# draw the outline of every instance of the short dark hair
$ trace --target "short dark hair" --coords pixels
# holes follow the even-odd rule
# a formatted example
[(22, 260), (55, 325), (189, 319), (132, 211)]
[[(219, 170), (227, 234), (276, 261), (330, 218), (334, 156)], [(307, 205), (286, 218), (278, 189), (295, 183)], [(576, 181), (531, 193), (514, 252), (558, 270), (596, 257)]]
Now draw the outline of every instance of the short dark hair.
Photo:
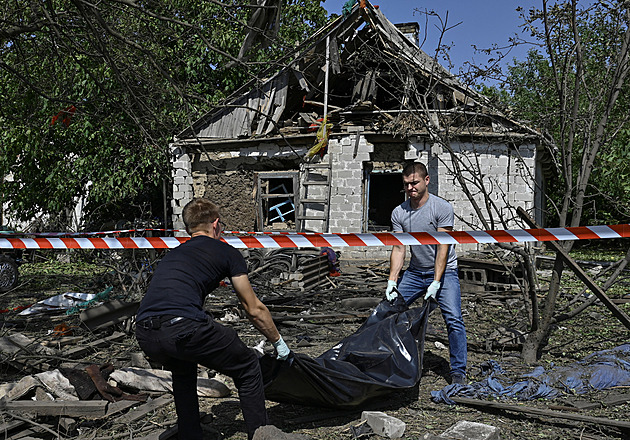
[(215, 221), (220, 215), (220, 211), (219, 207), (207, 199), (203, 198), (198, 198), (189, 202), (184, 206), (182, 216), (187, 232), (193, 232), (203, 225), (208, 225)]
[(408, 176), (414, 173), (419, 174), (421, 178), (425, 178), (428, 174), (427, 168), (424, 163), (418, 162), (408, 162), (404, 167), (402, 173), (403, 176)]

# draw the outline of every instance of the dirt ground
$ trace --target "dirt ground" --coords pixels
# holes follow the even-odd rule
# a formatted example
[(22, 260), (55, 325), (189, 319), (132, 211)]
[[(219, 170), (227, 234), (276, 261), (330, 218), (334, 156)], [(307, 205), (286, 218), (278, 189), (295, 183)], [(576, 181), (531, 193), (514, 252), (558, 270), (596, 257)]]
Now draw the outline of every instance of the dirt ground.
[[(267, 401), (270, 422), (285, 432), (304, 434), (313, 439), (357, 439), (352, 428), (360, 425), (361, 410), (380, 410), (403, 421), (407, 425), (403, 439), (420, 439), (427, 433), (438, 435), (461, 420), (488, 424), (500, 429), (502, 439), (597, 439), (630, 438), (630, 433), (594, 420), (587, 422), (509, 411), (432, 403), (429, 393), (447, 386), (448, 356), (446, 332), (440, 313), (431, 314), (421, 381), (414, 389), (394, 394), (383, 400), (352, 411), (343, 411)], [(357, 329), (370, 311), (370, 307), (350, 308), (345, 300), (352, 298), (370, 298), (374, 305), (382, 297), (385, 285), (386, 264), (377, 262), (342, 266), (342, 275), (331, 279), (325, 285), (303, 292), (270, 285), (264, 277), (252, 278), (256, 291), (277, 319), (279, 329), (290, 348), (297, 352), (317, 356)], [(99, 292), (103, 285), (103, 267), (91, 266), (80, 272), (60, 273), (49, 264), (28, 264), (23, 266), (21, 285), (14, 291), (0, 295), (0, 309), (7, 309), (0, 317), (1, 337), (18, 331), (41, 340), (51, 339), (51, 330), (62, 321), (75, 328), (75, 333), (88, 341), (118, 331), (127, 332), (127, 338), (104, 349), (95, 350), (78, 363), (82, 364), (111, 362), (118, 367), (130, 366), (130, 354), (139, 351), (129, 323), (122, 323), (94, 334), (89, 334), (79, 326), (78, 316), (52, 315), (21, 318), (14, 309), (56, 294), (71, 291)], [(506, 329), (525, 329), (527, 316), (520, 295), (511, 293), (503, 295), (464, 294), (462, 307), (467, 328), (469, 348), (469, 381), (481, 379), (480, 365), (489, 360), (500, 362), (507, 375), (514, 378), (533, 369), (536, 365), (523, 365), (520, 360), (517, 341), (505, 341)], [(630, 332), (601, 305), (593, 305), (572, 320), (563, 323), (556, 328), (538, 364), (545, 367), (570, 364), (595, 351), (615, 347), (630, 341)], [(525, 402), (507, 401), (503, 403), (612, 420), (628, 420), (630, 389), (616, 389), (560, 398)], [(63, 438), (147, 438), (154, 430), (170, 428), (176, 422), (172, 403), (131, 424), (117, 425), (103, 418), (97, 421), (79, 420), (77, 429)], [(219, 377), (234, 391), (229, 398), (200, 398), (201, 410), (206, 413), (204, 428), (206, 439), (240, 440), (246, 437), (235, 391), (230, 379)], [(228, 286), (214, 291), (206, 304), (217, 320), (233, 317), (222, 322), (236, 328), (242, 339), (251, 347), (263, 339), (245, 319), (235, 320), (233, 316), (239, 314), (234, 294)], [(26, 373), (0, 362), (0, 382), (16, 381)], [(564, 293), (567, 300), (573, 298), (582, 287), (570, 276)], [(612, 405), (601, 404), (610, 396), (628, 392), (626, 403)], [(48, 417), (33, 421), (54, 426), (58, 422)], [(579, 409), (579, 403), (597, 403), (593, 409)], [(1, 413), (0, 425), (12, 419), (8, 414)], [(0, 438), (18, 438), (5, 431)], [(373, 434), (359, 437), (365, 439), (381, 438)], [(630, 315), (630, 305), (619, 306)], [(43, 432), (36, 438), (53, 438)]]

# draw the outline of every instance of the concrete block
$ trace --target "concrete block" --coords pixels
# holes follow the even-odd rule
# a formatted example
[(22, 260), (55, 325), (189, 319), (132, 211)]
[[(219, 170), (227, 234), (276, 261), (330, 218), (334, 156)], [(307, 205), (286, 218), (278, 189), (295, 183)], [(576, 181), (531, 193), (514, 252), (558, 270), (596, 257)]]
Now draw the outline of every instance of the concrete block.
[(348, 146), (353, 144), (353, 139), (349, 136), (347, 136), (341, 139), (341, 145), (344, 146)]
[(379, 411), (363, 411), (362, 414), (361, 419), (366, 421), (369, 426), (371, 427), (373, 432), (378, 435), (390, 438), (400, 438), (403, 436), (406, 426), (404, 422), (396, 418)]
[(342, 233), (343, 233), (347, 232), (348, 228), (349, 228), (353, 227), (354, 223), (350, 220), (346, 219), (336, 219), (335, 222), (335, 227)]
[(362, 218), (362, 213), (360, 212), (345, 212), (341, 215), (347, 220), (353, 221), (353, 225), (355, 223), (360, 223), (360, 222)]
[(357, 162), (354, 155), (354, 152), (353, 148), (347, 147), (339, 156), (339, 161), (342, 163), (346, 163), (346, 167), (352, 166), (352, 165), (356, 166), (358, 163), (360, 167), (360, 163)]
[(339, 179), (344, 179), (351, 178), (355, 177), (355, 172), (352, 170), (341, 170), (334, 173), (333, 174), (333, 178), (334, 180)]
[(346, 179), (345, 183), (343, 184), (346, 186), (356, 188), (361, 188), (361, 180), (357, 178), (352, 178), (350, 179)]
[(418, 159), (418, 153), (417, 151), (407, 150), (406, 152), (405, 150), (404, 159), (406, 160), (413, 161), (417, 161)]
[(462, 440), (500, 440), (500, 429), (496, 427), (489, 425), (461, 420), (438, 436), (442, 438)]
[(328, 149), (329, 154), (333, 154), (338, 155), (342, 150), (341, 144), (337, 142), (329, 142)]

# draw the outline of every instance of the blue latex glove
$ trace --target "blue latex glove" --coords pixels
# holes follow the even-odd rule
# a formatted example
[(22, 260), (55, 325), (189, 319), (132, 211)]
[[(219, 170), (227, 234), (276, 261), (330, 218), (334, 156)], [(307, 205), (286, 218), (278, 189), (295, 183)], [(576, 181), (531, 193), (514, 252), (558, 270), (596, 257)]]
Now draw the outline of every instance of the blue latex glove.
[(287, 359), (290, 353), (290, 351), (288, 347), (282, 338), (282, 337), (277, 341), (272, 343), (273, 346), (276, 351), (276, 358), (277, 360), (281, 360), (283, 361)]
[(424, 297), (424, 300), (432, 299), (435, 300), (436, 298), (437, 293), (441, 286), (441, 282), (438, 280), (434, 280), (429, 286), (426, 293)]
[(397, 286), (397, 282), (393, 280), (388, 280), (387, 285), (387, 287), (385, 293), (387, 300), (391, 301), (397, 297), (398, 293), (395, 289)]

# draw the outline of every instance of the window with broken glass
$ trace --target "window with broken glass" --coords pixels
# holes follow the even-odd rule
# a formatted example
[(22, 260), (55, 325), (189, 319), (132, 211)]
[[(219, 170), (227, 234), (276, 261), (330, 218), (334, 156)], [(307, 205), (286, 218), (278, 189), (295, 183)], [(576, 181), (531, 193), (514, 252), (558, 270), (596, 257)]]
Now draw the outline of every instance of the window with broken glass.
[(280, 172), (260, 172), (256, 174), (256, 183), (257, 225), (259, 231), (281, 231), (296, 232), (295, 210), (297, 194), (294, 189), (298, 188), (298, 171), (282, 171)]

